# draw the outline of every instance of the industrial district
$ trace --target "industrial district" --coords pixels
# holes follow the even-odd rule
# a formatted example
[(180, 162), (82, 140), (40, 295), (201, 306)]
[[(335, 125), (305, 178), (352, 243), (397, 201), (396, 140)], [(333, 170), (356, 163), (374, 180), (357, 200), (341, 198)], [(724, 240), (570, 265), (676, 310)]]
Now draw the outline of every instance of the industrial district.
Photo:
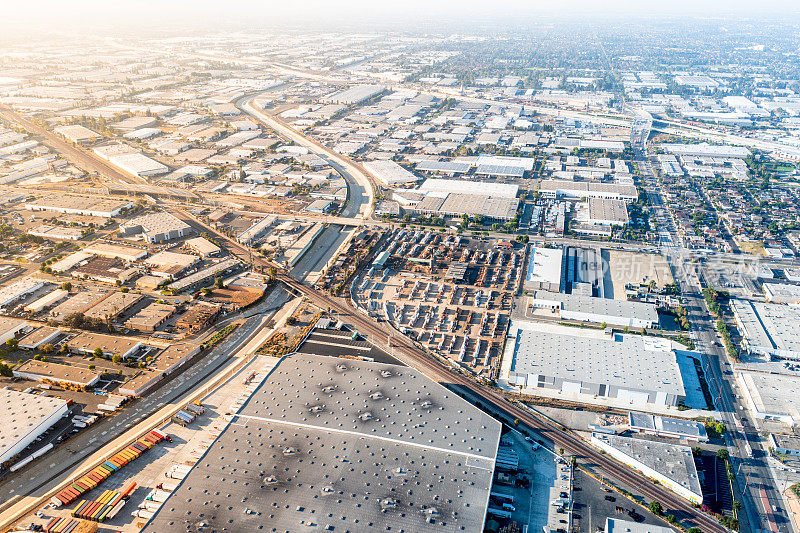
[(642, 20), (640, 24), (561, 19), (499, 30), (440, 28), (340, 31), (177, 29), (160, 35), (72, 34), (0, 42), (0, 530), (62, 533), (273, 532), (710, 533), (800, 532), (800, 23), (791, 17), (762, 24), (740, 19)]

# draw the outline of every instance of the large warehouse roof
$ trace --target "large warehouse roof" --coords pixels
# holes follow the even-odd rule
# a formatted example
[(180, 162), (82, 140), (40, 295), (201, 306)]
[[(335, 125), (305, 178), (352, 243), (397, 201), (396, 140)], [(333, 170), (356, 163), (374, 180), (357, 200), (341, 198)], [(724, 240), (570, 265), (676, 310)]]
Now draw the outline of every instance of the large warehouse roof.
[(511, 369), (515, 373), (541, 375), (577, 382), (602, 383), (627, 389), (658, 392), (680, 396), (685, 395), (681, 372), (669, 340), (660, 338), (618, 334), (597, 336), (592, 332), (548, 324), (519, 321), (514, 321), (508, 334), (514, 346), (514, 358)]
[(376, 160), (364, 163), (364, 167), (377, 179), (385, 185), (390, 186), (404, 184), (411, 184), (417, 182), (420, 178), (393, 161), (389, 160)]
[(526, 278), (527, 283), (549, 284), (552, 287), (559, 287), (561, 283), (562, 275), (563, 251), (562, 247), (554, 248), (531, 247), (530, 258)]
[[(501, 429), (500, 423), (412, 368), (302, 354), (295, 354), (279, 363), (144, 529), (148, 533), (196, 528), (201, 521), (211, 530), (256, 531), (261, 523), (281, 531), (294, 532), (309, 526), (336, 531), (483, 531)], [(229, 505), (243, 500), (253, 513), (243, 512), (244, 504)]]
[(731, 305), (741, 333), (748, 347), (751, 351), (765, 355), (773, 355), (795, 359), (800, 358), (800, 337), (796, 334), (800, 327), (800, 309), (788, 305), (774, 304), (741, 300), (733, 300)]
[(49, 425), (56, 421), (47, 422), (61, 413), (66, 413), (66, 401), (59, 398), (41, 396), (5, 388), (0, 390), (0, 462), (5, 462), (19, 451), (20, 443), (24, 444), (26, 438), (31, 432), (42, 433), (36, 429), (43, 425)]
[(428, 192), (457, 193), (477, 195), (488, 195), (497, 198), (516, 198), (519, 190), (519, 186), (514, 184), (507, 184), (469, 180), (451, 179), (426, 179), (420, 186), (418, 190)]

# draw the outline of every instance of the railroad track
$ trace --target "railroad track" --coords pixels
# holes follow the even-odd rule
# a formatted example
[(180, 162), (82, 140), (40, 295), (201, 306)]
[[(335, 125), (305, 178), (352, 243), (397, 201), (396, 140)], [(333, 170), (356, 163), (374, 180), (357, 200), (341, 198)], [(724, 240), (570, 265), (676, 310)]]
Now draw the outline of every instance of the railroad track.
[(665, 510), (665, 514), (677, 514), (679, 521), (688, 527), (698, 527), (705, 533), (724, 533), (729, 531), (712, 516), (697, 509), (689, 502), (668, 489), (637, 473), (628, 466), (600, 451), (577, 435), (523, 409), (497, 390), (485, 386), (472, 379), (446, 366), (404, 336), (375, 322), (341, 301), (324, 294), (281, 272), (281, 266), (256, 255), (249, 256), (249, 250), (235, 241), (210, 227), (205, 226), (228, 244), (235, 255), (252, 257), (253, 263), (263, 267), (275, 267), (278, 271), (277, 280), (309, 299), (321, 308), (334, 310), (345, 321), (352, 323), (360, 331), (380, 338), (392, 336), (392, 346), (396, 357), (441, 384), (462, 387), (511, 421), (519, 420), (520, 425), (526, 426), (544, 435), (560, 447), (589, 464), (602, 475), (628, 486), (649, 500), (657, 500)]
[(134, 184), (146, 183), (146, 180), (127, 175), (93, 154), (62, 139), (59, 136), (8, 108), (0, 106), (0, 116), (10, 123), (17, 124), (32, 134), (41, 137), (46, 144), (55, 150), (71, 163), (88, 172), (96, 172), (104, 178), (113, 178), (125, 183)]

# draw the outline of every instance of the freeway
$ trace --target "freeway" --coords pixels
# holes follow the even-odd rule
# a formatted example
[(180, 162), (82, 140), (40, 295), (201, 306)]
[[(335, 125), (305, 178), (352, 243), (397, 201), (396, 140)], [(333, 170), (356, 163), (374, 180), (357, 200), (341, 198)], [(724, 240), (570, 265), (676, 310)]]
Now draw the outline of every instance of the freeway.
[(785, 513), (782, 498), (776, 487), (767, 461), (768, 453), (756, 427), (742, 415), (746, 410), (741, 394), (736, 394), (737, 386), (732, 377), (732, 366), (719, 340), (715, 325), (705, 300), (701, 295), (702, 286), (697, 270), (688, 260), (690, 252), (685, 249), (669, 210), (664, 201), (647, 155), (648, 124), (643, 124), (642, 132), (632, 139), (640, 168), (643, 172), (645, 188), (654, 211), (656, 222), (665, 234), (662, 238), (662, 250), (680, 287), (688, 317), (695, 335), (697, 348), (704, 353), (703, 364), (706, 379), (717, 410), (727, 428), (726, 441), (731, 451), (731, 459), (745, 512), (739, 516), (744, 530), (745, 517), (750, 530), (756, 532), (764, 530), (784, 533), (792, 530)]
[[(274, 291), (262, 303), (244, 313), (245, 322), (223, 341), (186, 370), (166, 380), (156, 391), (126, 407), (120, 413), (96, 423), (13, 475), (0, 482), (0, 502), (13, 502), (18, 496), (38, 497), (44, 494), (67, 473), (72, 471), (86, 459), (113, 439), (133, 427), (164, 406), (180, 403), (182, 398), (219, 373), (226, 363), (231, 360), (230, 355), (241, 348), (265, 326), (265, 315), (285, 306), (285, 291)], [(7, 519), (4, 511), (1, 527)]]
[(49, 131), (7, 107), (0, 107), (0, 117), (12, 124), (16, 124), (31, 133), (41, 138), (43, 142), (61, 154), (67, 161), (88, 172), (93, 172), (107, 178), (112, 178), (125, 183), (147, 183), (143, 179), (118, 169), (89, 151), (76, 146), (64, 140), (54, 133)]
[(258, 96), (248, 95), (236, 101), (236, 105), (241, 109), (272, 129), (286, 139), (296, 143), (327, 161), (346, 181), (348, 190), (347, 203), (343, 209), (341, 215), (348, 218), (355, 218), (370, 219), (374, 210), (374, 185), (373, 180), (363, 166), (330, 149), (313, 139), (306, 136), (277, 118), (265, 112), (258, 104)]
[[(696, 525), (705, 533), (721, 533), (728, 531), (712, 517), (693, 507), (691, 503), (662, 486), (655, 484), (618, 461), (601, 452), (572, 432), (565, 430), (519, 406), (500, 391), (483, 385), (433, 356), (406, 337), (398, 334), (384, 323), (380, 323), (354, 310), (346, 300), (330, 297), (281, 272), (277, 278), (295, 292), (307, 298), (322, 309), (328, 309), (344, 322), (353, 326), (360, 332), (367, 335), (372, 342), (387, 347), (391, 338), (390, 350), (394, 357), (426, 374), (431, 379), (467, 394), (482, 398), (481, 406), (500, 419), (507, 421), (519, 421), (518, 428), (538, 432), (583, 461), (604, 476), (629, 486), (648, 499), (659, 501), (666, 511), (674, 514), (689, 527)], [(228, 244), (232, 252), (238, 255), (249, 255), (249, 251), (231, 238), (209, 228), (220, 239)], [(253, 262), (262, 268), (279, 267), (262, 257), (254, 255)]]

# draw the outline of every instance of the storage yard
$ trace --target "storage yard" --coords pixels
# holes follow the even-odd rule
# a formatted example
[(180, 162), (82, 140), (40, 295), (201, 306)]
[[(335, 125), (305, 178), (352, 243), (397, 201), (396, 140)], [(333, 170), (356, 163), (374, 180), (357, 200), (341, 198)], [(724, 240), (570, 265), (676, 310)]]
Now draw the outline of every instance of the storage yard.
[(365, 274), (356, 281), (353, 293), (354, 300), (371, 315), (387, 320), (402, 334), (409, 336), (443, 356), (458, 362), (481, 376), (491, 378), (498, 364), (511, 312), (512, 299), (519, 286), (523, 275), (524, 249), (517, 248), (505, 241), (485, 240), (479, 238), (439, 234), (433, 232), (396, 229), (386, 247), (378, 253), (373, 264)]

